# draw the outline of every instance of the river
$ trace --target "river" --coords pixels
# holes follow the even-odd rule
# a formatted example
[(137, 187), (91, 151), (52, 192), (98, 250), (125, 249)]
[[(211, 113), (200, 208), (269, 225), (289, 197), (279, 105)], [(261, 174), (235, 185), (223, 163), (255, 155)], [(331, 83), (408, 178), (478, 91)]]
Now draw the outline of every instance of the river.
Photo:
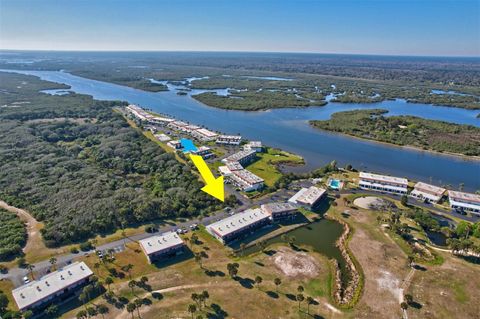
[[(209, 107), (191, 98), (193, 91), (186, 95), (177, 95), (175, 91), (161, 92), (148, 92), (110, 83), (83, 78), (59, 71), (13, 71), (19, 73), (35, 75), (44, 80), (70, 85), (73, 92), (92, 95), (95, 99), (106, 100), (123, 100), (196, 124), (205, 126), (211, 129), (231, 134), (240, 134), (252, 140), (260, 140), (265, 144), (299, 154), (306, 160), (306, 165), (295, 170), (304, 171), (319, 167), (334, 160), (341, 165), (351, 164), (358, 169), (406, 177), (427, 182), (431, 181), (438, 185), (450, 184), (454, 187), (465, 182), (465, 189), (472, 191), (480, 188), (480, 162), (464, 158), (381, 144), (326, 132), (314, 129), (307, 123), (310, 119), (328, 119), (332, 113), (347, 110), (373, 108), (383, 108), (389, 110), (389, 115), (411, 115), (456, 123), (480, 126), (480, 119), (476, 118), (478, 111), (422, 104), (408, 103), (403, 100), (387, 101), (372, 104), (340, 103), (330, 103), (323, 107), (295, 108), (276, 109), (267, 111), (253, 112), (226, 110)], [(2, 70), (11, 72), (14, 70)]]

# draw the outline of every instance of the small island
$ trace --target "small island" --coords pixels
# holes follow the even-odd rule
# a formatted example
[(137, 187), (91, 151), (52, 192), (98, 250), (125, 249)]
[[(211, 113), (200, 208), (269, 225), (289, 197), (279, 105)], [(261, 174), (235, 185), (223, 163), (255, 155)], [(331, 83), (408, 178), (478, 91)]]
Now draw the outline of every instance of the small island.
[(480, 128), (468, 125), (462, 125), (433, 120), (424, 119), (413, 116), (393, 116), (387, 117), (383, 115), (389, 112), (383, 109), (371, 109), (369, 110), (357, 110), (334, 113), (329, 120), (321, 120), (310, 121), (311, 125), (317, 128), (328, 131), (337, 132), (361, 138), (403, 146), (409, 146), (426, 150), (459, 154), (470, 156), (480, 156)]
[(310, 99), (305, 98), (293, 93), (276, 91), (275, 92), (263, 90), (254, 92), (248, 91), (235, 91), (227, 96), (221, 96), (211, 92), (207, 92), (192, 96), (196, 100), (209, 106), (226, 109), (249, 111), (256, 111), (277, 108), (297, 107), (322, 106), (327, 104), (322, 95), (318, 95), (318, 100)]

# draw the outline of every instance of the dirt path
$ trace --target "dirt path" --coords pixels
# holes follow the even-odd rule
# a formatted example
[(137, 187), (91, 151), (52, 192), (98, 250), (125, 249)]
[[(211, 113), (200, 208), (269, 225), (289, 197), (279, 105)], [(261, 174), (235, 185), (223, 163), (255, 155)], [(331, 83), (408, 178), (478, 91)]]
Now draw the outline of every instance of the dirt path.
[(37, 249), (48, 249), (43, 245), (43, 241), (41, 237), (40, 230), (43, 227), (41, 223), (36, 220), (30, 213), (25, 210), (9, 205), (5, 202), (0, 200), (0, 207), (8, 211), (15, 213), (21, 220), (25, 222), (27, 229), (28, 238), (27, 243), (23, 250), (26, 255), (27, 253)]

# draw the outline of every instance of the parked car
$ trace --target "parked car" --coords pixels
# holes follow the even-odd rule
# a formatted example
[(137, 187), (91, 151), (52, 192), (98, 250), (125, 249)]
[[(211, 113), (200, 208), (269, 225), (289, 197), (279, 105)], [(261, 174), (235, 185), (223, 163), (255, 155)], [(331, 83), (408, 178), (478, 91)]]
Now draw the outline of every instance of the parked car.
[(28, 277), (26, 276), (22, 278), (24, 279), (23, 280), (25, 284), (31, 283), (30, 282), (30, 281)]

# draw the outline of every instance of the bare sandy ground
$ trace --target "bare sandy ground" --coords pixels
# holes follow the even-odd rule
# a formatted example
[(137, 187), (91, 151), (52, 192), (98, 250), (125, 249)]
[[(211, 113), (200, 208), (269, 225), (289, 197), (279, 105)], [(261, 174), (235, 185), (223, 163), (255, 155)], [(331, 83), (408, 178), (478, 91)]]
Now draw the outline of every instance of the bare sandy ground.
[(319, 271), (319, 266), (316, 260), (311, 256), (303, 252), (297, 252), (285, 247), (280, 247), (276, 254), (272, 257), (274, 265), (284, 274), (289, 277), (294, 278), (302, 277), (307, 278), (312, 278), (318, 275)]
[(354, 200), (354, 205), (355, 205), (361, 208), (371, 210), (380, 210), (387, 207), (391, 206), (391, 203), (381, 198), (372, 196), (368, 196), (366, 197), (361, 197)]

